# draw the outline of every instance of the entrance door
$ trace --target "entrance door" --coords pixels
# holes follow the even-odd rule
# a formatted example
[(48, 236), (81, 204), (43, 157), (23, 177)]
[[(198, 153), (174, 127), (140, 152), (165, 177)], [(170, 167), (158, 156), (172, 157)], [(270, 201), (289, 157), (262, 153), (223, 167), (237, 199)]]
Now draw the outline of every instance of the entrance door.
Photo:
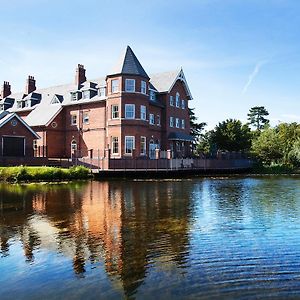
[(4, 137), (2, 138), (3, 148), (3, 156), (9, 156), (24, 157), (25, 155), (25, 138), (21, 137)]

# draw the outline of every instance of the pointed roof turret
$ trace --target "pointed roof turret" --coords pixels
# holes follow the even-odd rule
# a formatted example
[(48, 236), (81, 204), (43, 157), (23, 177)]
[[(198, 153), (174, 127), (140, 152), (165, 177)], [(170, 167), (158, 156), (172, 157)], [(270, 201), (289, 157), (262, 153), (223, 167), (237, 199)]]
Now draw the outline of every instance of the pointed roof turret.
[(142, 66), (132, 50), (128, 45), (125, 51), (122, 55), (117, 65), (115, 66), (110, 75), (124, 74), (129, 75), (135, 75), (144, 77), (148, 79), (149, 79), (149, 77)]

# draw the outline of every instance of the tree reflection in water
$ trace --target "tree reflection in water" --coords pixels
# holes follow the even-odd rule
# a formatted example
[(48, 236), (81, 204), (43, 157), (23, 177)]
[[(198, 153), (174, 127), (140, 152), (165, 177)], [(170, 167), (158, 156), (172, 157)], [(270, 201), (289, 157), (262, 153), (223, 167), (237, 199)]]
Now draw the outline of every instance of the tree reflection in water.
[(118, 280), (126, 296), (133, 296), (147, 275), (147, 269), (150, 265), (164, 261), (184, 269), (189, 253), (189, 244), (188, 233), (192, 206), (190, 192), (186, 187), (186, 182), (139, 182), (112, 181), (104, 182), (79, 183), (50, 185), (1, 185), (0, 201), (2, 205), (0, 225), (1, 253), (2, 257), (10, 255), (10, 241), (20, 240), (23, 248), (25, 260), (33, 264), (35, 253), (41, 250), (52, 251), (70, 258), (72, 262), (74, 273), (81, 277), (93, 269), (87, 266), (97, 266), (104, 262), (106, 272), (114, 281)]

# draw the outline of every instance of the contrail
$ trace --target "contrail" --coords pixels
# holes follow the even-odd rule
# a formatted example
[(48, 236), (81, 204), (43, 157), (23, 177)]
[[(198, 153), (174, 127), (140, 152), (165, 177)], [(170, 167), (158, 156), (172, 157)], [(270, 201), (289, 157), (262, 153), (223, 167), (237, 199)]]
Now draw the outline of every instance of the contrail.
[(252, 83), (258, 73), (263, 65), (267, 62), (265, 61), (260, 61), (262, 62), (258, 62), (255, 66), (254, 70), (253, 71), (249, 76), (248, 80), (244, 87), (242, 91), (242, 94), (245, 94), (247, 91), (249, 87)]

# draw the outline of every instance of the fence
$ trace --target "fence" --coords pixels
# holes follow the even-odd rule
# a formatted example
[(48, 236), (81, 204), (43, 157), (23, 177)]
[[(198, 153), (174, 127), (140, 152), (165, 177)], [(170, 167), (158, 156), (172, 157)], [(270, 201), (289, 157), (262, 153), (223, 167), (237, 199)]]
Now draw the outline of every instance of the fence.
[(214, 170), (237, 169), (246, 169), (251, 168), (252, 164), (251, 160), (243, 158), (237, 159), (216, 159), (194, 158), (178, 159), (180, 158), (170, 159), (159, 159), (137, 158), (118, 158), (114, 159), (102, 158), (77, 158), (72, 160), (72, 165), (82, 165), (88, 168), (96, 170), (142, 170), (146, 171), (157, 170), (166, 170), (164, 171), (173, 170)]

